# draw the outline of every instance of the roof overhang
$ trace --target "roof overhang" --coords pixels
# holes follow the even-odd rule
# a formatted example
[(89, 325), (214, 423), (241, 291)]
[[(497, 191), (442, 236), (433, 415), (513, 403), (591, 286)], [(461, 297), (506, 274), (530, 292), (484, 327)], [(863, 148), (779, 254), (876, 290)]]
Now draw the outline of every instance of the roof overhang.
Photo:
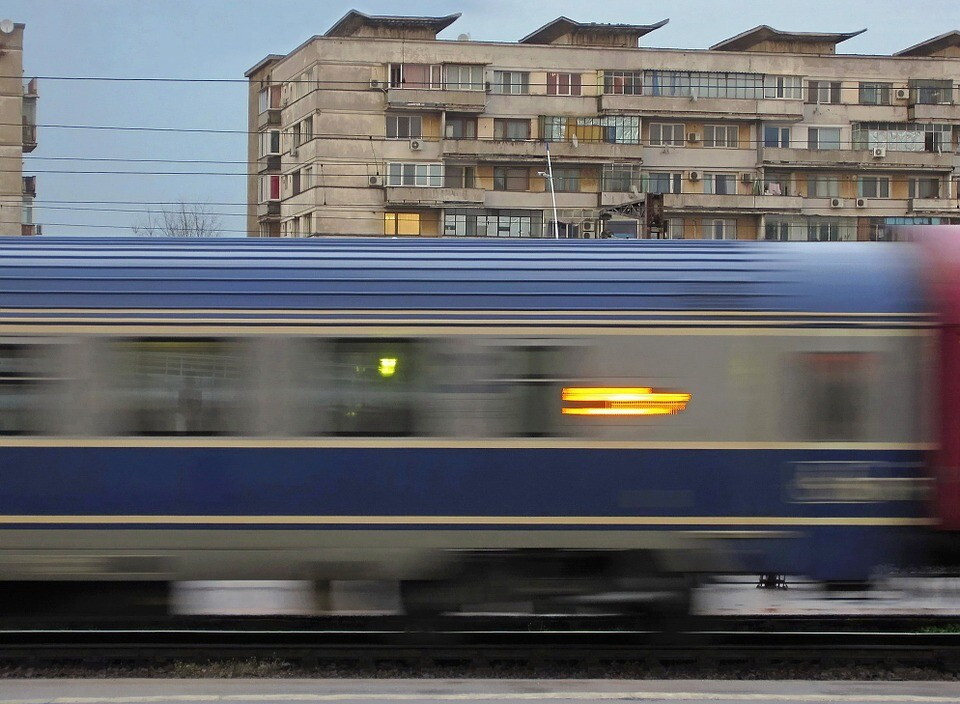
[(953, 30), (948, 32), (916, 44), (893, 54), (893, 56), (904, 57), (928, 57), (942, 50), (955, 47), (960, 47), (960, 31)]
[(771, 41), (789, 43), (830, 44), (834, 46), (839, 43), (864, 33), (866, 29), (843, 33), (786, 32), (775, 29), (767, 25), (761, 25), (711, 46), (709, 50), (726, 51), (747, 51), (761, 43)]
[(461, 17), (461, 12), (439, 17), (417, 16), (388, 16), (368, 15), (355, 10), (350, 10), (323, 35), (327, 37), (348, 37), (355, 36), (361, 27), (379, 27), (431, 29), (437, 34)]
[(571, 32), (584, 31), (599, 34), (632, 34), (637, 39), (667, 24), (669, 19), (648, 25), (620, 24), (592, 23), (583, 23), (574, 21), (564, 16), (561, 16), (537, 29), (519, 40), (519, 43), (530, 44), (552, 44), (560, 37)]
[(251, 68), (245, 72), (244, 76), (249, 78), (253, 75), (269, 65), (278, 61), (284, 58), (284, 55), (270, 54), (265, 57)]

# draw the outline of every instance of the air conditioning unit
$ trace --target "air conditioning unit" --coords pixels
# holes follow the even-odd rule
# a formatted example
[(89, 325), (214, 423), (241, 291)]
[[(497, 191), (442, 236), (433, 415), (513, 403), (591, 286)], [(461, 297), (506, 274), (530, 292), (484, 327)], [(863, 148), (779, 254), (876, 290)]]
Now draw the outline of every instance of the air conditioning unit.
[(908, 89), (897, 89), (895, 93), (896, 99), (901, 100), (906, 100), (909, 94)]
[(381, 81), (377, 79), (371, 79), (369, 83), (369, 87), (372, 89), (380, 89), (383, 87)]
[(753, 174), (746, 172), (740, 174), (740, 179), (741, 183), (746, 184), (751, 184), (753, 181)]
[(886, 147), (874, 147), (872, 150), (873, 158), (885, 158), (886, 154)]
[(695, 143), (699, 141), (699, 137), (698, 133), (694, 132), (690, 132), (687, 136), (687, 141), (691, 143)]
[(843, 199), (839, 198), (832, 198), (830, 202), (830, 208), (839, 208), (843, 207), (844, 203)]
[(380, 187), (384, 186), (384, 177), (381, 175), (372, 175), (374, 176), (369, 176), (368, 181), (369, 186), (374, 187)]
[(700, 172), (696, 171), (690, 171), (688, 174), (688, 179), (691, 181), (699, 181), (701, 177)]
[(422, 150), (423, 146), (422, 140), (412, 139), (409, 143), (410, 150), (414, 151), (418, 151)]
[(580, 230), (583, 234), (596, 232), (596, 221), (589, 220), (587, 221), (583, 221), (580, 226)]
[(867, 202), (865, 198), (857, 198), (856, 201), (856, 207), (859, 208), (864, 208), (867, 206)]

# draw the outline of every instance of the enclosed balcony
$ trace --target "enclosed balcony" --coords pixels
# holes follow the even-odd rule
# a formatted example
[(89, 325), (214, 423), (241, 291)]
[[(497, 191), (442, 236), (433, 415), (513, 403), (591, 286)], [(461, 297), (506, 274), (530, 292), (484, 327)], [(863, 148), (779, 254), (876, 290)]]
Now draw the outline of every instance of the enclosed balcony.
[(909, 210), (916, 213), (933, 214), (947, 216), (960, 217), (960, 200), (955, 197), (953, 198), (913, 198), (909, 199)]
[(679, 194), (664, 194), (664, 208), (671, 211), (684, 212), (727, 213), (779, 213), (800, 212), (803, 200), (800, 196), (766, 195), (724, 194), (681, 193)]
[(31, 198), (36, 198), (36, 176), (23, 176), (22, 179), (23, 184), (22, 187), (22, 195)]

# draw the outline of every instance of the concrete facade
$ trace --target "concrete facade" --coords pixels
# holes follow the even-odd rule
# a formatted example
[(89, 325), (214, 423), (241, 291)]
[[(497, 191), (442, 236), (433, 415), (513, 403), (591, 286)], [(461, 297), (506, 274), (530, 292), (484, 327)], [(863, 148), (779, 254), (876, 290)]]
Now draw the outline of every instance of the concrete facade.
[(0, 27), (0, 235), (35, 235), (41, 232), (33, 217), (33, 202), (36, 196), (36, 177), (22, 175), (23, 154), (31, 152), (37, 147), (36, 109), (38, 97), (36, 80), (23, 81), (23, 41), (24, 25), (5, 21)]
[(253, 236), (400, 235), (441, 236), (553, 236), (553, 213), (545, 155), (550, 151), (561, 236), (647, 236), (640, 222), (627, 216), (647, 192), (665, 192), (666, 229), (661, 236), (694, 238), (787, 239), (882, 239), (889, 224), (960, 221), (960, 102), (958, 92), (960, 33), (951, 32), (890, 56), (837, 55), (835, 45), (857, 34), (788, 33), (761, 26), (703, 50), (640, 49), (639, 38), (663, 25), (596, 25), (559, 18), (514, 43), (435, 40), (435, 35), (458, 17), (371, 17), (352, 10), (325, 35), (313, 37), (287, 55), (270, 55), (249, 70), (249, 126), (248, 235)]

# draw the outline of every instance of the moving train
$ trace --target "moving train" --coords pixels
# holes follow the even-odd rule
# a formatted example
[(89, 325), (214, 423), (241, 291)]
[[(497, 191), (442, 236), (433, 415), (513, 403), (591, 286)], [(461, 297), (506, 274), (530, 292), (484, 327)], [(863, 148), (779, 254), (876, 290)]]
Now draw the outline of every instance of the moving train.
[(181, 580), (283, 579), (396, 581), (409, 612), (449, 611), (473, 604), (523, 602), (536, 606), (634, 609), (663, 593), (683, 609), (692, 574), (801, 574), (833, 584), (863, 582), (882, 569), (930, 560), (960, 529), (960, 231), (945, 227), (915, 243), (796, 243), (681, 241), (592, 241), (15, 239), (0, 242), (0, 581), (9, 594), (50, 595), (50, 587), (113, 594), (120, 585), (162, 585)]

